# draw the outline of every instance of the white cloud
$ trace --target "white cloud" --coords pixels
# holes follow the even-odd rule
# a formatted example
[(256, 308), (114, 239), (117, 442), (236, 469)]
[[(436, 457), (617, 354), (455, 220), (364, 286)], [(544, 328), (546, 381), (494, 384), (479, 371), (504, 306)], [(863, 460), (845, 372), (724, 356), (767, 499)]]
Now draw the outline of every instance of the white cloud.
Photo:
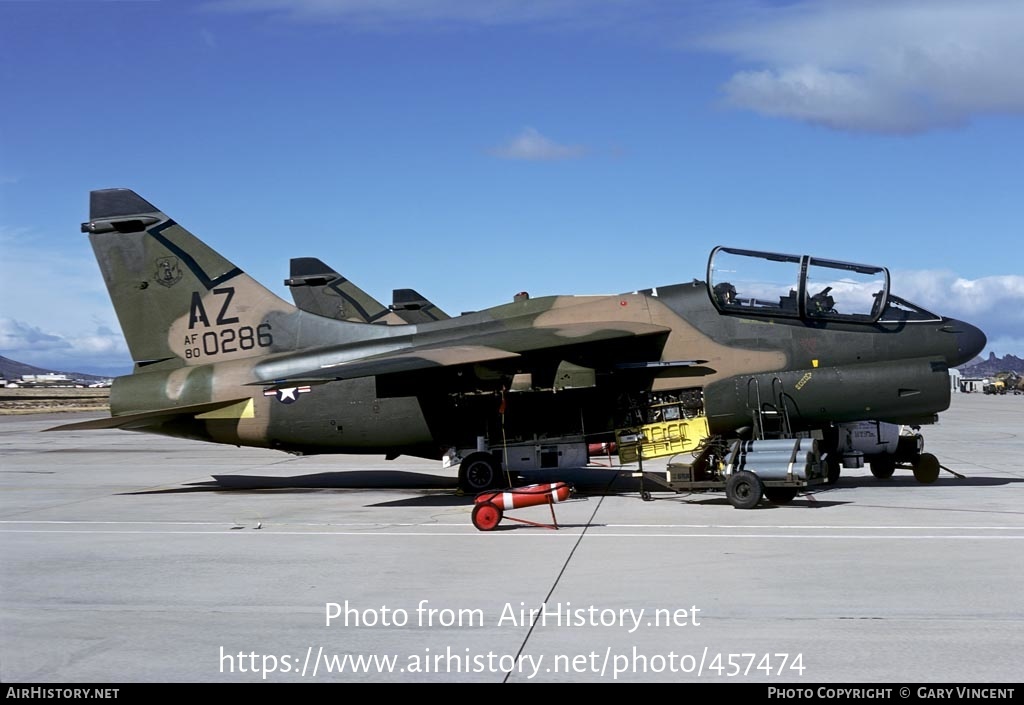
[(978, 327), (986, 334), (988, 341), (984, 355), (991, 351), (1001, 356), (1007, 354), (1024, 355), (1024, 275), (998, 275), (969, 280), (946, 271), (903, 271), (892, 273), (893, 293), (938, 314), (958, 318)]
[(810, 0), (792, 5), (761, 9), (734, 29), (722, 31), (699, 42), (701, 46), (759, 66), (738, 72), (722, 87), (729, 105), (768, 115), (791, 118), (843, 130), (908, 133), (961, 124), (978, 115), (996, 113), (1024, 114), (1024, 84), (1018, 75), (1024, 60), (1024, 4), (1016, 0), (871, 0), (856, 3)]
[(24, 351), (46, 351), (71, 347), (69, 343), (62, 336), (44, 332), (39, 328), (4, 316), (0, 321), (0, 351), (15, 354)]
[(4, 303), (3, 316), (0, 320), (0, 354), (26, 364), (63, 371), (104, 373), (120, 370), (122, 374), (130, 371), (132, 363), (102, 278), (86, 238), (70, 240), (58, 250), (48, 245), (44, 238), (30, 229), (0, 226), (0, 298)]
[(842, 130), (889, 133), (913, 133), (963, 124), (983, 114), (1024, 114), (1024, 82), (1019, 79), (1019, 67), (1024, 65), (1024, 4), (1019, 0), (807, 0), (783, 3), (771, 0), (708, 0), (685, 2), (665, 0), (549, 0), (541, 3), (512, 0), (217, 0), (203, 6), (212, 11), (265, 14), (274, 19), (300, 23), (335, 24), (359, 31), (428, 31), (450, 27), (474, 28), (517, 25), (548, 30), (597, 32), (634, 41), (723, 54), (744, 65), (721, 86), (727, 105), (776, 117), (794, 119)]
[[(904, 99), (899, 92), (876, 86), (860, 75), (823, 70), (814, 66), (803, 66), (798, 68), (783, 70), (746, 71), (735, 74), (723, 87), (728, 104), (775, 117), (793, 118), (837, 129), (908, 133), (923, 130), (922, 114), (917, 105)], [(960, 116), (931, 114), (931, 127), (950, 126), (962, 120)]]
[(531, 127), (527, 127), (518, 135), (507, 142), (490, 150), (491, 154), (500, 158), (509, 159), (535, 161), (548, 161), (572, 159), (581, 157), (586, 154), (586, 148), (579, 146), (561, 145), (547, 138)]
[(121, 335), (102, 325), (69, 333), (43, 329), (30, 323), (3, 316), (0, 320), (0, 354), (16, 361), (54, 371), (104, 374), (109, 373), (128, 373), (131, 369), (130, 357), (124, 340)]

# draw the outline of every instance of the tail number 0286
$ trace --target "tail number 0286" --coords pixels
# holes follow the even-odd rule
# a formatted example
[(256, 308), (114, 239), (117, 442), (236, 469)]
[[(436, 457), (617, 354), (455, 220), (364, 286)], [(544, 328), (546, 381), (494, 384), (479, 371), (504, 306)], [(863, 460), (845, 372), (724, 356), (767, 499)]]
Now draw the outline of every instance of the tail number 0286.
[(185, 345), (185, 358), (189, 359), (251, 350), (258, 347), (263, 348), (270, 347), (273, 343), (271, 324), (263, 323), (253, 328), (252, 326), (228, 327), (213, 331), (207, 331), (201, 334), (195, 333), (186, 336)]

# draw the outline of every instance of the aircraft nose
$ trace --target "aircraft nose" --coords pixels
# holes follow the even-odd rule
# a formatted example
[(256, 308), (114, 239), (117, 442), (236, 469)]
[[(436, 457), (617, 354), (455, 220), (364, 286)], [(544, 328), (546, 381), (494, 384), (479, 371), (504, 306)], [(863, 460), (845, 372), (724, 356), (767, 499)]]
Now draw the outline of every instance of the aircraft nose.
[(987, 342), (987, 338), (983, 331), (973, 325), (952, 318), (944, 328), (956, 334), (956, 350), (953, 358), (949, 362), (951, 367), (966, 363), (975, 358), (984, 348)]

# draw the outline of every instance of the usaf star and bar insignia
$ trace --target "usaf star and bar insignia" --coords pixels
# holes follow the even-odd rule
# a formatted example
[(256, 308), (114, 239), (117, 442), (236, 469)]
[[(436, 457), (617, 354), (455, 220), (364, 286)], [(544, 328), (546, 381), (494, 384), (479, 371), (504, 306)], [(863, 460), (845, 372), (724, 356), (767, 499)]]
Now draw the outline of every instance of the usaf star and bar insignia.
[(290, 404), (297, 401), (300, 394), (311, 392), (311, 386), (305, 385), (303, 386), (280, 388), (275, 388), (264, 390), (264, 397), (276, 397), (279, 402), (286, 404)]

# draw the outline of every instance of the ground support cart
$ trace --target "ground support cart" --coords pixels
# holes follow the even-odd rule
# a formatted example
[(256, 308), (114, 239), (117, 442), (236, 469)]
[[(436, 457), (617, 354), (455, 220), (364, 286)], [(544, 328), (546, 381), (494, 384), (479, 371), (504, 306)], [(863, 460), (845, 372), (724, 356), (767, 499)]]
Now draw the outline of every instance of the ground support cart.
[(736, 508), (749, 509), (758, 505), (763, 498), (775, 504), (785, 504), (793, 500), (802, 488), (827, 483), (827, 465), (820, 457), (817, 440), (809, 438), (791, 438), (789, 439), (735, 440), (731, 444), (713, 440), (694, 456), (692, 462), (670, 462), (662, 472), (641, 471), (642, 477), (661, 487), (677, 492), (725, 491), (728, 500)]

